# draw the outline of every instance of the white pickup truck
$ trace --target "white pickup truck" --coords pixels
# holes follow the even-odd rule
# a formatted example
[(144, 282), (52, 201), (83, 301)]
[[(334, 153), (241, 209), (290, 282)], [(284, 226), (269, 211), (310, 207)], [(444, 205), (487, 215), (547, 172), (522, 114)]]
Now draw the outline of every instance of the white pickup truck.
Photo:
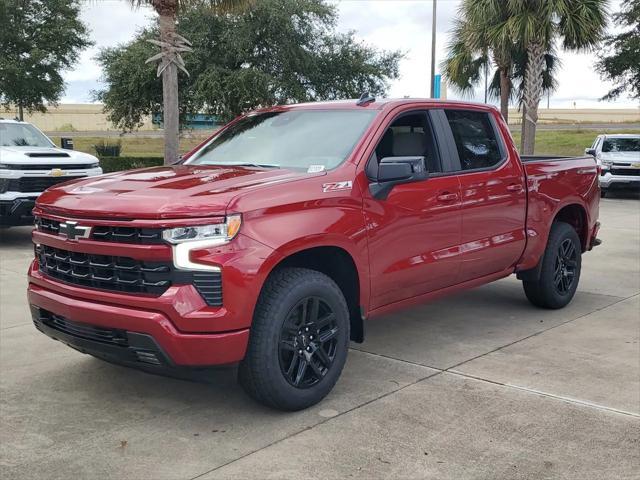
[(50, 186), (76, 178), (100, 175), (102, 171), (97, 158), (88, 154), (67, 149), (58, 148), (47, 136), (34, 126), (28, 123), (0, 118), (0, 227), (32, 224), (33, 220), (31, 212), (37, 197)]
[(585, 150), (585, 153), (595, 156), (597, 162), (601, 169), (599, 181), (603, 198), (612, 189), (640, 189), (640, 134), (607, 134), (597, 136), (591, 147)]

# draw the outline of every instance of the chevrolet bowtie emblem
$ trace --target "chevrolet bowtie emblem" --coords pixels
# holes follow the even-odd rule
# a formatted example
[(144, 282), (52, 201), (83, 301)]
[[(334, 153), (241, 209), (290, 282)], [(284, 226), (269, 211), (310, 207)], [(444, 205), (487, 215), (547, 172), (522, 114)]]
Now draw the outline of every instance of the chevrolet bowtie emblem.
[(88, 238), (91, 231), (91, 227), (85, 226), (80, 226), (76, 223), (78, 222), (70, 221), (60, 223), (59, 228), (59, 234), (65, 237), (70, 240), (75, 240), (81, 238)]

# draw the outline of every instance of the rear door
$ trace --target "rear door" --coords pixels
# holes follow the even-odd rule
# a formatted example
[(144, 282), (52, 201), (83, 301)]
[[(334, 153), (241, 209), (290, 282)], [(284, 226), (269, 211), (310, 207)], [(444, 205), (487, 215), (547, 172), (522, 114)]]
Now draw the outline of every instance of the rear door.
[(452, 136), (457, 155), (456, 168), (461, 190), (462, 229), (460, 251), (461, 260), (459, 282), (463, 282), (501, 271), (515, 265), (524, 250), (525, 242), (526, 194), (525, 177), (522, 164), (517, 158), (509, 156), (492, 114), (482, 110), (467, 110), (445, 109), (444, 114)]

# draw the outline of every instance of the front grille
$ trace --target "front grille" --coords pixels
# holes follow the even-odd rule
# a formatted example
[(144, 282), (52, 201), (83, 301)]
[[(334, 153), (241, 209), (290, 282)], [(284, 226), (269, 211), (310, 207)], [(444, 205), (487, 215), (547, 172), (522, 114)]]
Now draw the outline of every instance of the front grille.
[[(162, 234), (162, 229), (128, 227), (110, 226), (93, 226), (90, 238), (97, 241), (120, 243), (145, 244), (159, 244), (163, 243)], [(39, 217), (36, 221), (39, 230), (43, 232), (58, 235), (59, 231), (60, 222), (43, 217)]]
[(95, 240), (101, 241), (121, 243), (150, 244), (154, 244), (163, 243), (162, 234), (162, 230), (149, 228), (122, 227), (106, 226), (97, 226), (92, 228), (91, 238)]
[(48, 171), (55, 168), (64, 170), (68, 170), (92, 168), (98, 165), (97, 163), (93, 164), (36, 164), (7, 164), (2, 168), (13, 170), (41, 170)]
[(612, 168), (610, 172), (614, 175), (637, 176), (640, 176), (640, 168)]
[(48, 188), (60, 183), (75, 179), (82, 178), (81, 176), (64, 176), (60, 177), (24, 177), (17, 179), (10, 179), (5, 191), (31, 193), (36, 193), (44, 191)]
[(119, 257), (73, 252), (39, 244), (35, 250), (40, 272), (45, 276), (74, 285), (111, 291), (160, 296), (173, 284), (184, 285), (192, 284), (205, 301), (208, 306), (222, 306), (222, 272), (194, 272), (175, 270), (171, 265), (161, 262), (146, 262), (126, 257)]
[(158, 296), (165, 292), (172, 282), (172, 271), (169, 265), (159, 262), (145, 262), (126, 257), (120, 257), (73, 252), (39, 244), (36, 248), (36, 255), (41, 273), (45, 275), (64, 282), (80, 286), (131, 293), (149, 294)]
[[(38, 321), (51, 328), (71, 336), (117, 346), (128, 347), (128, 338), (125, 330), (106, 328), (71, 321), (63, 317), (39, 308)], [(38, 327), (37, 321), (35, 326)]]

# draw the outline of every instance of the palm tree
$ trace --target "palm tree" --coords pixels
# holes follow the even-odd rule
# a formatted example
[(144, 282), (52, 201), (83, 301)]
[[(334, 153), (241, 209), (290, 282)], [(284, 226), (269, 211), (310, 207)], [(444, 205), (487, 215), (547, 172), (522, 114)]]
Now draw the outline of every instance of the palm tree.
[[(501, 21), (496, 21), (487, 29), (487, 34), (491, 41), (500, 44), (511, 41), (521, 46), (526, 51), (527, 57), (523, 89), (523, 107), (525, 113), (522, 132), (524, 154), (533, 154), (535, 145), (535, 137), (538, 118), (538, 106), (543, 93), (543, 73), (545, 61), (545, 53), (557, 42), (566, 50), (588, 50), (594, 48), (602, 39), (606, 23), (606, 12), (607, 0), (473, 0), (474, 7), (487, 19), (501, 18)], [(507, 16), (501, 17), (506, 11)]]
[(505, 21), (508, 13), (503, 2), (498, 1), (494, 8), (495, 16), (487, 17), (483, 11), (477, 8), (477, 2), (473, 0), (464, 0), (458, 10), (458, 18), (455, 22), (451, 35), (452, 40), (448, 47), (448, 55), (443, 64), (443, 69), (446, 76), (458, 89), (465, 93), (470, 92), (480, 80), (481, 72), (489, 67), (493, 63), (496, 67), (500, 86), (499, 90), (501, 112), (505, 120), (508, 121), (508, 107), (511, 94), (511, 83), (512, 53), (515, 45), (510, 38), (494, 38), (489, 36), (492, 27), (497, 23)]
[(177, 33), (176, 21), (179, 10), (190, 5), (199, 5), (204, 3), (222, 13), (240, 10), (247, 7), (254, 0), (128, 0), (135, 8), (145, 4), (151, 6), (159, 16), (159, 25), (160, 39), (150, 41), (161, 48), (161, 52), (147, 60), (148, 62), (155, 61), (160, 61), (158, 68), (158, 76), (162, 76), (163, 90), (164, 159), (164, 164), (171, 164), (179, 157), (179, 134), (178, 77), (178, 68), (188, 74), (180, 53), (190, 51), (190, 42)]
[[(442, 65), (443, 72), (449, 83), (464, 95), (472, 95), (475, 90), (482, 80), (483, 74), (489, 76), (488, 87), (488, 97), (500, 99), (500, 108), (503, 118), (508, 122), (508, 112), (509, 104), (515, 100), (520, 108), (522, 105), (523, 83), (527, 57), (526, 52), (514, 45), (510, 51), (504, 52), (496, 59), (488, 48), (474, 50), (466, 44), (455, 27), (451, 34), (452, 40), (448, 47), (448, 54)], [(555, 91), (557, 85), (555, 75), (560, 65), (560, 61), (553, 50), (545, 53), (544, 69), (542, 75), (544, 93)], [(494, 67), (493, 73), (487, 72)]]

